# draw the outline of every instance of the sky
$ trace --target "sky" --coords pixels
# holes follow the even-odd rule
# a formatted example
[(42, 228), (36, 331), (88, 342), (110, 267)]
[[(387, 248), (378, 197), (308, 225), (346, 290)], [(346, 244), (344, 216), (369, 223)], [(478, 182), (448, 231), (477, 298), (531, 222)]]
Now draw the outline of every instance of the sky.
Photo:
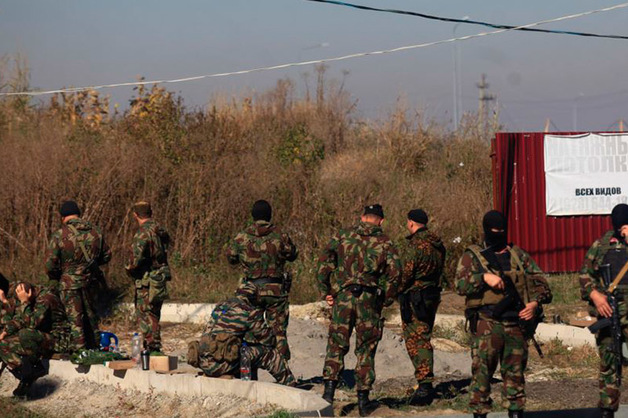
[[(44, 89), (135, 81), (140, 74), (150, 80), (176, 78), (333, 57), (447, 39), (459, 36), (491, 31), (485, 27), (425, 20), (415, 17), (372, 12), (300, 0), (179, 0), (92, 1), (84, 0), (0, 0), (0, 55), (20, 52), (29, 59), (32, 88)], [(509, 131), (540, 131), (550, 118), (552, 130), (613, 130), (620, 119), (624, 119), (628, 130), (628, 41), (509, 31), (501, 34), (457, 42), (462, 111), (475, 112), (478, 108), (478, 80), (486, 73), (490, 93), (497, 97), (501, 124)], [(432, 47), (330, 63), (327, 72), (329, 78), (341, 79), (346, 71), (345, 87), (357, 102), (357, 116), (372, 119), (385, 118), (394, 108), (399, 98), (434, 120), (453, 128), (454, 45), (450, 43)], [(520, 25), (619, 4), (622, 0), (610, 1), (572, 0), (485, 0), (479, 1), (457, 0), (357, 0), (353, 2), (377, 7), (394, 8), (455, 18), (465, 17), (501, 24)], [(203, 107), (215, 96), (261, 93), (273, 87), (279, 79), (289, 77), (303, 90), (305, 72), (313, 76), (314, 66), (309, 66), (168, 85), (167, 89), (179, 93), (188, 107)], [(543, 28), (622, 35), (628, 35), (628, 8), (547, 25)], [(130, 86), (102, 91), (124, 107), (133, 94)]]

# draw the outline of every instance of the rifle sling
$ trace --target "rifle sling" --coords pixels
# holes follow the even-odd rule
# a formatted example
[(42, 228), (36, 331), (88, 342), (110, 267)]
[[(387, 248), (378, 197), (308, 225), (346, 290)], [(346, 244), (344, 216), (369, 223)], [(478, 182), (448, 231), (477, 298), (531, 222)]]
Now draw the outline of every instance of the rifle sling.
[(78, 239), (79, 237), (79, 233), (77, 229), (72, 225), (71, 224), (67, 224), (68, 227), (73, 233), (77, 238), (78, 243), (81, 250), (85, 258), (88, 265), (92, 263), (93, 259), (89, 257), (89, 256), (84, 245), (83, 241)]
[(611, 294), (613, 293), (621, 280), (628, 270), (628, 262), (626, 262), (622, 268), (608, 288), (608, 292)]

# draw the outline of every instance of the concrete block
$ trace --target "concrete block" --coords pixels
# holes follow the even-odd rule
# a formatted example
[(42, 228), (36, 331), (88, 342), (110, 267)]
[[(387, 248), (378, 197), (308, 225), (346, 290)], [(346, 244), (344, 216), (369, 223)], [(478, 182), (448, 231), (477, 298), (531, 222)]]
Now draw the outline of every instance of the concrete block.
[(231, 380), (212, 378), (190, 374), (165, 374), (152, 371), (145, 371), (135, 368), (127, 370), (113, 370), (103, 365), (94, 365), (87, 367), (79, 367), (68, 361), (49, 360), (49, 373), (64, 380), (68, 381), (82, 379), (102, 385), (106, 384), (126, 389), (144, 392), (161, 392), (173, 395), (200, 396), (218, 393), (241, 397), (260, 404), (273, 404), (299, 415), (308, 416), (331, 416), (332, 411), (330, 405), (315, 393), (266, 382)]

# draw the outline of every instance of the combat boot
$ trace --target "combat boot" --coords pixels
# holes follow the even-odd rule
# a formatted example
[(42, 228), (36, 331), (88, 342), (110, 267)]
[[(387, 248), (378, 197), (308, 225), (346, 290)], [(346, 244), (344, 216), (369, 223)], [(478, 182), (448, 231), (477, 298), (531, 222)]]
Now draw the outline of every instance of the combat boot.
[(486, 413), (480, 414), (482, 413), (474, 413), (473, 416), (475, 418), (487, 418), (487, 414)]
[(370, 413), (371, 403), (369, 399), (369, 390), (357, 390), (358, 400), (358, 408), (359, 416), (363, 417), (368, 415)]
[(433, 402), (434, 396), (434, 391), (432, 383), (420, 383), (419, 386), (412, 395), (409, 403), (414, 406), (425, 406), (429, 405)]
[(322, 396), (324, 400), (333, 405), (333, 401), (336, 387), (338, 382), (335, 380), (326, 380), (324, 384), (324, 391), (323, 396)]
[(508, 417), (511, 418), (523, 418), (524, 414), (523, 410), (516, 410), (518, 411), (509, 410), (508, 413)]
[(613, 410), (601, 408), (600, 410), (601, 412), (601, 418), (614, 418), (614, 412)]
[(200, 364), (200, 346), (199, 341), (191, 341), (188, 345), (187, 359), (187, 363), (192, 366), (198, 368)]

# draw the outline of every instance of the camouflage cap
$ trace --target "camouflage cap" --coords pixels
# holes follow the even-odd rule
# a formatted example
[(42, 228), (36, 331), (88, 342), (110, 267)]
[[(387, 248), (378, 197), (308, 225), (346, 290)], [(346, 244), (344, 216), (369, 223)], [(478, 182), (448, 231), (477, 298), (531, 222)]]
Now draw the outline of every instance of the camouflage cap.
[(133, 212), (139, 217), (144, 219), (149, 218), (152, 216), (152, 209), (150, 203), (145, 201), (138, 201), (140, 202), (136, 202), (133, 206)]

